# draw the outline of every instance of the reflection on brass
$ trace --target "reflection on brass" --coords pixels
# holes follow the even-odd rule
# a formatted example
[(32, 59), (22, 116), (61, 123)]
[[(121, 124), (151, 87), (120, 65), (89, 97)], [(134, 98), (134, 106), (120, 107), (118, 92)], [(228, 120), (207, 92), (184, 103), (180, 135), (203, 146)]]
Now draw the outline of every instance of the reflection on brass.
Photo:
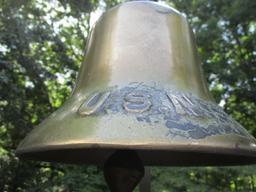
[(209, 92), (201, 70), (193, 35), (185, 16), (172, 8), (147, 1), (135, 1), (121, 4), (104, 13), (92, 30), (87, 44), (85, 58), (81, 66), (78, 78), (71, 96), (64, 105), (34, 129), (20, 144), (16, 152), (19, 157), (51, 161), (74, 163), (103, 164), (118, 150), (131, 150), (135, 152), (144, 165), (227, 165), (256, 163), (256, 140), (239, 124), (225, 113), (213, 100)]

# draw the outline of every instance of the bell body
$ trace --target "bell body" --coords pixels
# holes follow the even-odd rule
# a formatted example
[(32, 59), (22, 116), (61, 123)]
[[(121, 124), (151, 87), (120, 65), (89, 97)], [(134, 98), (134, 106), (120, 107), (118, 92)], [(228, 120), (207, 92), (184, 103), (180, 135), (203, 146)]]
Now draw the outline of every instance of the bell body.
[(22, 157), (44, 160), (76, 163), (103, 164), (115, 150), (135, 150), (145, 165), (219, 165), (256, 163), (256, 141), (244, 128), (228, 116), (212, 99), (207, 88), (200, 66), (193, 35), (186, 19), (183, 15), (174, 9), (151, 2), (138, 1), (124, 3), (104, 13), (92, 30), (87, 45), (85, 59), (83, 63), (72, 95), (64, 105), (39, 125), (22, 141), (17, 150), (17, 154)]

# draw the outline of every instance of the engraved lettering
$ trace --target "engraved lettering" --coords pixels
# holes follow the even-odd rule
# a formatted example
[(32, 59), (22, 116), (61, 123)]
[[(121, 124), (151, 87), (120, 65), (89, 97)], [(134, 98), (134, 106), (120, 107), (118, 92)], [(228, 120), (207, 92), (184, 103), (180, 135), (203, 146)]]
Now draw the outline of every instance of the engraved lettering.
[(109, 96), (110, 94), (110, 92), (96, 92), (86, 99), (86, 101), (79, 107), (78, 112), (81, 116), (86, 116), (91, 115), (97, 112), (104, 103)]
[(78, 110), (77, 113), (83, 116), (96, 115), (111, 115), (110, 118), (115, 118), (113, 114), (129, 115), (133, 112), (132, 116), (139, 122), (149, 123), (150, 125), (159, 124), (164, 125), (169, 131), (169, 135), (195, 139), (200, 139), (215, 135), (234, 134), (241, 136), (249, 137), (247, 132), (237, 123), (230, 118), (228, 116), (221, 108), (212, 102), (201, 99), (191, 94), (176, 92), (178, 91), (168, 90), (156, 87), (152, 87), (141, 84), (132, 84), (132, 85), (116, 88), (111, 88), (111, 91), (101, 92), (96, 92), (88, 96)]
[(145, 93), (141, 91), (136, 91), (128, 94), (124, 97), (124, 101), (123, 106), (126, 111), (131, 112), (137, 113), (141, 113), (145, 111), (149, 110), (152, 105), (151, 101), (149, 100), (150, 98), (150, 96)]
[(178, 97), (179, 96), (169, 93), (167, 93), (167, 96), (169, 100), (170, 100), (174, 107), (176, 112), (181, 115), (190, 115), (195, 116), (197, 117), (202, 116), (199, 112), (200, 109), (196, 110), (198, 111), (195, 110), (196, 108), (195, 104), (184, 94), (182, 94)]
[(195, 105), (193, 101), (192, 100), (193, 96), (192, 98), (187, 97), (185, 94), (182, 94), (182, 98), (184, 99), (184, 104), (191, 113), (191, 115), (196, 116), (196, 117), (203, 116), (201, 113), (201, 111), (199, 107)]

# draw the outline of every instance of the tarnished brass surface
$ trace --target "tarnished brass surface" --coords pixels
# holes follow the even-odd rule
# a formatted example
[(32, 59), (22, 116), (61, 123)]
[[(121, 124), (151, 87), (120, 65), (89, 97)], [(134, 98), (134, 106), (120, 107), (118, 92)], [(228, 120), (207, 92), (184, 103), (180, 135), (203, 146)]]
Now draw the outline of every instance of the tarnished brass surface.
[(72, 95), (63, 106), (38, 126), (22, 141), (17, 150), (17, 154), (21, 157), (32, 158), (49, 161), (57, 161), (77, 163), (102, 164), (118, 149), (135, 149), (145, 165), (219, 165), (256, 163), (256, 141), (243, 127), (233, 120), (219, 107), (215, 104), (210, 95), (202, 74), (193, 36), (185, 16), (173, 9), (156, 3), (139, 1), (124, 3), (105, 12), (92, 30), (86, 49), (85, 60), (81, 67), (78, 79)]

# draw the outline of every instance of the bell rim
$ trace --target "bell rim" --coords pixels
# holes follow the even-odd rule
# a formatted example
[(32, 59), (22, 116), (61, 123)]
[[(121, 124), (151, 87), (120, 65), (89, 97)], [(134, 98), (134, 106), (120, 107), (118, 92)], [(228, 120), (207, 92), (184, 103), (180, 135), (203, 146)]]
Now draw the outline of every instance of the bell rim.
[[(249, 165), (256, 164), (256, 147), (251, 146), (246, 148), (236, 148), (215, 146), (197, 145), (177, 145), (173, 146), (153, 145), (128, 145), (106, 144), (93, 143), (89, 144), (78, 144), (56, 145), (49, 145), (38, 147), (34, 147), (18, 149), (14, 152), (20, 159), (37, 160), (42, 160), (48, 162), (78, 163), (93, 165), (102, 165), (113, 152), (117, 150), (134, 150), (141, 156), (142, 160), (145, 165), (166, 166), (211, 166), (244, 165)], [(79, 158), (69, 156), (68, 154), (80, 155), (81, 151), (84, 151), (84, 155), (85, 159)], [(70, 158), (60, 158), (57, 156), (67, 154)], [(163, 160), (163, 158), (157, 158), (158, 156), (169, 156), (167, 159)], [(97, 157), (90, 157), (90, 152), (87, 151), (92, 151), (92, 154), (96, 155)], [(190, 160), (186, 159), (184, 161), (184, 156), (189, 157), (194, 157)], [(157, 159), (149, 159), (155, 156)], [(147, 158), (142, 156), (146, 154)], [(102, 155), (104, 157), (97, 158)], [(89, 156), (89, 160), (85, 158)], [(178, 160), (181, 162), (176, 162)]]

